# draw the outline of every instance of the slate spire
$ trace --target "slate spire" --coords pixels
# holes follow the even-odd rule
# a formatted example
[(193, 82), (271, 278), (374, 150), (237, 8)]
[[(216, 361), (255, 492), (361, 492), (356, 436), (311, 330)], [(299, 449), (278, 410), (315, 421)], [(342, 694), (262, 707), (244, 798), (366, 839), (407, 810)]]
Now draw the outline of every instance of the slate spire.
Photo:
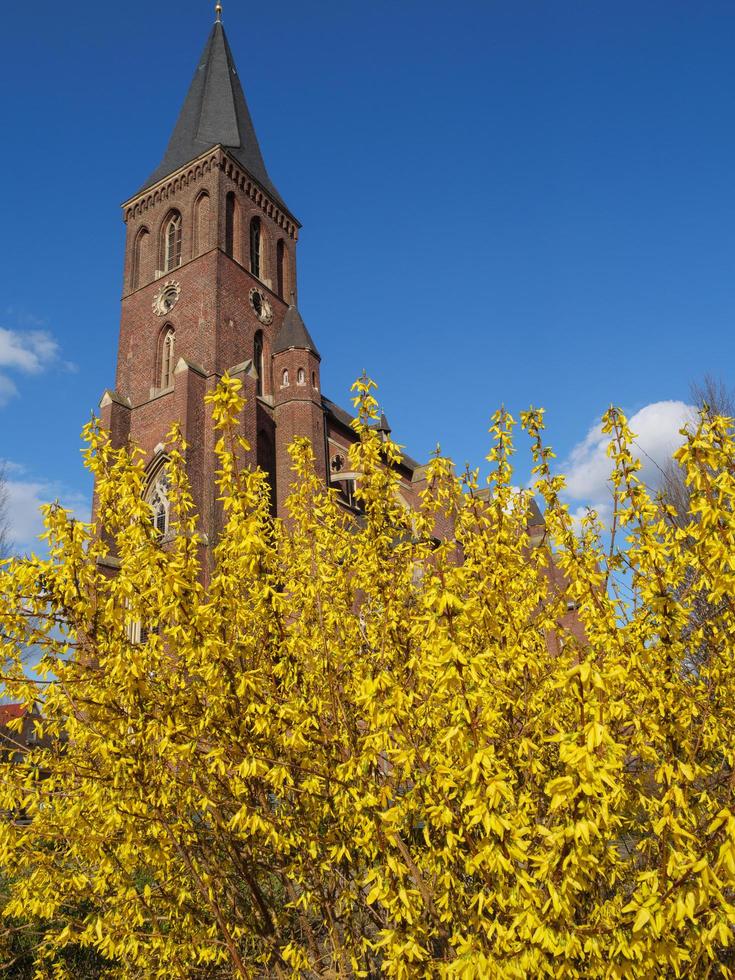
[(218, 18), (213, 27), (195, 73), (175, 127), (162, 161), (141, 190), (145, 189), (197, 157), (213, 146), (222, 145), (275, 200), (279, 205), (288, 211), (268, 175), (234, 61), (218, 12)]
[(287, 310), (281, 327), (276, 338), (273, 350), (274, 355), (290, 349), (301, 349), (311, 351), (316, 357), (321, 358), (314, 342), (309, 333), (297, 307), (295, 294), (292, 290), (291, 297), (291, 302)]

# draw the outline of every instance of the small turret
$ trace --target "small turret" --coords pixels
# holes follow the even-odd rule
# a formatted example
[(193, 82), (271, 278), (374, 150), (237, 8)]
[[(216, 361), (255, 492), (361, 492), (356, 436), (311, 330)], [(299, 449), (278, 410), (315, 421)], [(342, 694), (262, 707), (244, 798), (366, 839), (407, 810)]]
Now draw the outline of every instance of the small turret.
[[(295, 293), (291, 292), (291, 301), (274, 343), (272, 355), (276, 427), (280, 444), (285, 447), (297, 437), (309, 437), (316, 458), (317, 470), (327, 481), (326, 464), (324, 410), (322, 402), (320, 378), (320, 355), (297, 307)], [(277, 484), (279, 495), (285, 495), (292, 479), (285, 452), (280, 458)], [(283, 502), (279, 499), (279, 511)]]
[(290, 304), (285, 314), (282, 325), (276, 337), (273, 348), (273, 373), (276, 405), (280, 401), (297, 399), (317, 401), (321, 405), (319, 370), (320, 355), (296, 305), (295, 294), (292, 290)]
[(291, 301), (284, 317), (283, 323), (276, 337), (273, 351), (274, 355), (288, 350), (295, 349), (310, 351), (320, 361), (320, 356), (315, 344), (309, 333), (298, 309), (296, 302), (295, 292), (291, 290)]

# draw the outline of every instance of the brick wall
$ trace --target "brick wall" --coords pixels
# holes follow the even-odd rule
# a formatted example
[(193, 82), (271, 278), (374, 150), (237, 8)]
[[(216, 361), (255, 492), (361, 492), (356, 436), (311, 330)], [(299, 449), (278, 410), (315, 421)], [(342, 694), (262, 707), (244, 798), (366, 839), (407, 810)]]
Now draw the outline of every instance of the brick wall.
[[(345, 448), (356, 438), (347, 426), (328, 423), (322, 403), (319, 357), (309, 351), (294, 349), (272, 354), (292, 290), (296, 291), (296, 246), (299, 227), (293, 218), (275, 204), (221, 148), (215, 148), (180, 171), (127, 202), (124, 208), (127, 235), (121, 320), (115, 390), (103, 401), (102, 418), (117, 446), (130, 439), (143, 449), (150, 464), (175, 420), (180, 423), (187, 446), (187, 468), (202, 529), (209, 542), (204, 558), (208, 565), (224, 519), (215, 484), (215, 433), (203, 399), (226, 371), (240, 379), (247, 402), (240, 418), (240, 433), (251, 446), (248, 462), (262, 466), (272, 478), (274, 510), (280, 515), (293, 478), (288, 447), (295, 437), (308, 437), (315, 453), (317, 472), (329, 482), (326, 431)], [(165, 228), (174, 209), (181, 215), (181, 265), (163, 274)], [(162, 339), (169, 328), (175, 331), (174, 373), (171, 379), (162, 377)], [(167, 283), (177, 283), (178, 301), (164, 316), (156, 315), (153, 302)], [(256, 216), (260, 222), (260, 277), (253, 275), (250, 268), (250, 224)], [(417, 506), (419, 488), (409, 468), (401, 471), (401, 495), (409, 506)], [(261, 391), (253, 362), (256, 333), (260, 332), (263, 346)], [(253, 304), (253, 290), (257, 290), (271, 314), (259, 317)], [(283, 273), (279, 280), (277, 261), (279, 240), (283, 243)], [(284, 384), (283, 371), (288, 371), (288, 385)]]

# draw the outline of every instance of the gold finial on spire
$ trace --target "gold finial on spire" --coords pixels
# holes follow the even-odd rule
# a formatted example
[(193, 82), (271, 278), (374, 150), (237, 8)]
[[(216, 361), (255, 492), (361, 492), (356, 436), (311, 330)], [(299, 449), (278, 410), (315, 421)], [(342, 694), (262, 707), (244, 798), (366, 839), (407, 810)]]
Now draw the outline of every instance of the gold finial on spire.
[(215, 6), (216, 18), (216, 22), (221, 24), (222, 20), (222, 12), (223, 10), (222, 3), (218, 1)]

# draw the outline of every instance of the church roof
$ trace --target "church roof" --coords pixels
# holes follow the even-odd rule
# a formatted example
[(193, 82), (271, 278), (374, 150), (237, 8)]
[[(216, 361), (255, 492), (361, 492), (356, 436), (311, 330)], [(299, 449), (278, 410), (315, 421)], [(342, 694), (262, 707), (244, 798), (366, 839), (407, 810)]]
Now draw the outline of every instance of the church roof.
[(280, 206), (288, 210), (268, 175), (231, 51), (222, 24), (219, 20), (214, 25), (200, 60), (162, 161), (141, 189), (143, 190), (177, 170), (213, 146), (222, 145)]
[(290, 305), (287, 310), (281, 327), (276, 337), (273, 352), (275, 354), (294, 348), (309, 350), (319, 358), (320, 356), (317, 348), (307, 329), (296, 305), (295, 295), (292, 293)]
[[(330, 399), (323, 395), (322, 398), (322, 405), (327, 415), (330, 419), (335, 421), (354, 434), (352, 424), (355, 416), (334, 402)], [(412, 473), (422, 468), (422, 464), (402, 451), (401, 454), (401, 465), (407, 468)]]

